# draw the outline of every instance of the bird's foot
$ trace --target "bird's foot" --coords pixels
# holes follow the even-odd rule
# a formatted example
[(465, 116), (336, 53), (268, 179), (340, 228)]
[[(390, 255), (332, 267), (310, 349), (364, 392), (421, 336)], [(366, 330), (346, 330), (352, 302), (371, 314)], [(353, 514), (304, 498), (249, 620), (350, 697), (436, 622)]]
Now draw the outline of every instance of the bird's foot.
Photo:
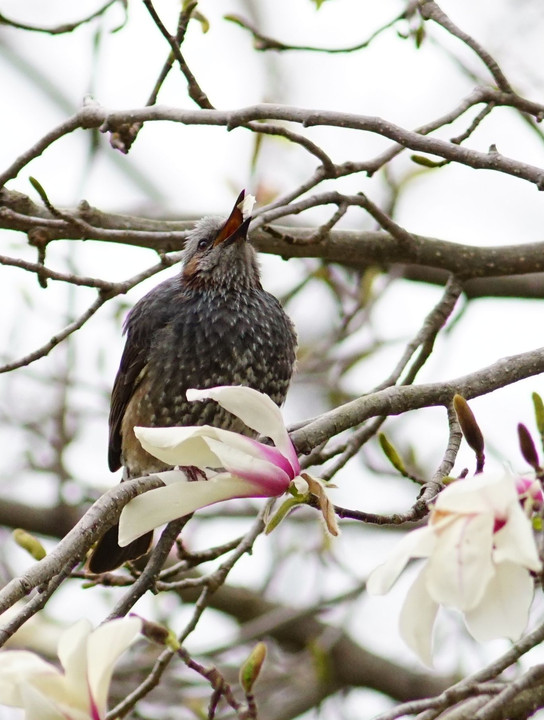
[(202, 469), (195, 466), (180, 466), (179, 470), (180, 469), (186, 474), (188, 482), (195, 482), (208, 479), (205, 473)]

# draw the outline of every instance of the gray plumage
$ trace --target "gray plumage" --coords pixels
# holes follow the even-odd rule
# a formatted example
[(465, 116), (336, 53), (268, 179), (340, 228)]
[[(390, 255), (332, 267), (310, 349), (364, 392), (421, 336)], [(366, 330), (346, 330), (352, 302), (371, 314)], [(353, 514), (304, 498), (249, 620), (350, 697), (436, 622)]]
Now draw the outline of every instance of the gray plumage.
[[(124, 465), (128, 478), (163, 470), (166, 466), (143, 450), (133, 433), (133, 426), (211, 425), (252, 435), (244, 424), (213, 401), (193, 403), (186, 401), (186, 389), (205, 388), (221, 385), (246, 385), (267, 394), (280, 406), (284, 401), (295, 362), (296, 336), (292, 323), (276, 298), (262, 288), (255, 250), (246, 240), (249, 219), (244, 221), (241, 210), (242, 192), (228, 220), (208, 216), (199, 222), (187, 240), (181, 274), (161, 283), (138, 302), (127, 317), (125, 328), (127, 339), (112, 394), (110, 417), (109, 463), (112, 472)], [(150, 539), (135, 541), (134, 553), (128, 548), (117, 548), (121, 555), (109, 546), (117, 543), (117, 529), (113, 528), (98, 545), (88, 565), (93, 572), (102, 572), (145, 552)]]

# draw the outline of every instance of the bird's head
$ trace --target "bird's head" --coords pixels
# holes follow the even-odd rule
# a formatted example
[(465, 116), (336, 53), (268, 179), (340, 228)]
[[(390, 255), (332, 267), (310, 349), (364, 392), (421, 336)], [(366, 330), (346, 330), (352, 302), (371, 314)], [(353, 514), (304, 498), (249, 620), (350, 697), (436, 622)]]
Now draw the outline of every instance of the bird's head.
[(237, 289), (241, 290), (260, 286), (260, 275), (255, 251), (247, 239), (248, 230), (254, 198), (242, 190), (228, 218), (212, 217), (204, 217), (196, 225), (188, 237), (184, 252), (182, 277), (187, 286), (199, 289)]

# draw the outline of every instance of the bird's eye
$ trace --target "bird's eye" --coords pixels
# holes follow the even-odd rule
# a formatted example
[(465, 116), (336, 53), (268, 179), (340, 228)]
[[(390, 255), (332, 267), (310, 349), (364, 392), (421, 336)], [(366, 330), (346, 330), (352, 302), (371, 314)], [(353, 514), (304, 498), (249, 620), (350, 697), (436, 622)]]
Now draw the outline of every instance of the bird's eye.
[(198, 249), (203, 250), (207, 248), (209, 243), (210, 242), (206, 239), (203, 239), (199, 241), (198, 245)]

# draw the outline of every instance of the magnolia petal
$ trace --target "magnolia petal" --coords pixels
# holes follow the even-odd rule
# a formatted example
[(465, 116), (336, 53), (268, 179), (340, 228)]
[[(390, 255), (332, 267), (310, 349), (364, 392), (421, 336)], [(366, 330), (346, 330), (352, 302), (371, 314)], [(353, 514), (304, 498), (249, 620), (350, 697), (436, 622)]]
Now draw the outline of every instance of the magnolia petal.
[[(221, 466), (221, 462), (211, 450), (206, 442), (206, 438), (213, 433), (213, 429), (207, 425), (199, 427), (175, 427), (161, 428), (135, 427), (134, 432), (143, 448), (149, 453), (169, 465), (176, 465), (217, 468)], [(221, 431), (229, 436), (237, 434)]]
[(432, 667), (432, 640), (433, 628), (439, 605), (432, 598), (427, 590), (426, 578), (427, 566), (424, 566), (409, 590), (404, 602), (399, 621), (399, 630), (403, 640), (418, 656), (425, 665)]
[(274, 496), (279, 495), (286, 491), (292, 478), (279, 466), (267, 460), (242, 453), (228, 445), (209, 437), (206, 441), (212, 450), (221, 461), (221, 465), (225, 470), (262, 488), (261, 496)]
[(539, 573), (542, 568), (537, 549), (531, 522), (525, 514), (518, 501), (510, 509), (508, 518), (504, 526), (494, 534), (494, 546), (493, 559), (497, 564), (509, 560)]
[(136, 638), (141, 631), (142, 623), (141, 619), (136, 617), (125, 617), (107, 622), (98, 627), (90, 636), (87, 643), (88, 677), (90, 693), (101, 717), (106, 714), (108, 693), (114, 666), (120, 656)]
[[(189, 482), (189, 479), (184, 471), (178, 469), (166, 471), (154, 474), (166, 485), (174, 484), (180, 482)], [(214, 472), (213, 470), (208, 472)]]
[(121, 514), (119, 524), (119, 545), (124, 546), (158, 526), (189, 514), (199, 509), (223, 500), (244, 497), (262, 497), (262, 488), (250, 482), (227, 473), (222, 473), (207, 481), (182, 482), (151, 490), (134, 498), (124, 508)]
[(25, 720), (64, 720), (68, 717), (72, 720), (89, 720), (90, 716), (86, 713), (81, 713), (77, 710), (67, 715), (61, 706), (48, 697), (46, 693), (41, 691), (34, 687), (29, 683), (23, 683), (21, 687), (21, 705), (25, 710)]
[(60, 673), (53, 665), (31, 652), (22, 650), (5, 650), (0, 653), (0, 704), (16, 707), (23, 707), (23, 702), (21, 691), (24, 684), (29, 682), (35, 677), (41, 677), (46, 681), (62, 680)]
[(276, 474), (276, 468), (280, 469), (284, 478), (292, 478), (293, 472), (289, 461), (275, 448), (267, 446), (252, 439), (233, 432), (205, 425), (203, 426), (157, 428), (135, 427), (134, 431), (142, 446), (146, 451), (169, 465), (192, 466), (217, 469), (225, 466), (227, 456), (231, 472), (239, 465), (241, 469), (250, 462), (249, 458), (265, 463), (260, 472)]
[[(284, 471), (286, 461), (277, 450), (263, 445), (247, 438), (243, 439), (261, 447), (252, 455), (240, 451), (235, 447), (211, 437), (200, 437), (216, 459), (214, 466), (223, 468), (230, 473), (261, 487), (260, 496), (272, 496), (279, 495), (286, 491), (290, 483), (291, 478), (287, 471), (291, 469), (289, 465)], [(174, 470), (157, 473), (158, 477), (166, 484), (171, 484), (177, 482), (184, 482), (188, 480), (186, 473), (180, 470)], [(189, 454), (183, 457), (185, 466), (190, 465), (199, 466), (195, 456)], [(280, 465), (265, 458), (271, 457), (275, 459), (273, 451), (279, 456)], [(212, 480), (215, 476), (214, 472), (207, 472), (207, 477)], [(178, 459), (183, 456), (179, 454)]]
[(463, 610), (473, 608), (479, 603), (494, 572), (492, 558), (493, 530), (494, 517), (488, 513), (474, 516), (464, 515), (458, 516), (438, 533), (435, 547), (429, 560), (427, 574), (427, 589), (435, 601), (441, 604)]
[(203, 390), (191, 389), (187, 390), (187, 397), (189, 401), (211, 399), (219, 403), (223, 408), (240, 418), (247, 426), (263, 436), (271, 438), (275, 445), (289, 461), (296, 476), (299, 472), (300, 466), (296, 452), (287, 432), (279, 407), (273, 402), (269, 396), (251, 388), (243, 386), (221, 386)]
[(82, 619), (64, 631), (59, 640), (58, 649), (58, 655), (63, 668), (66, 687), (69, 697), (74, 699), (73, 703), (75, 707), (79, 707), (83, 709), (89, 709), (90, 705), (89, 699), (88, 678), (87, 642), (92, 630), (92, 624), (86, 619)]
[(384, 594), (388, 592), (404, 569), (411, 557), (427, 557), (432, 553), (436, 541), (435, 534), (431, 528), (423, 527), (410, 532), (399, 542), (385, 562), (373, 570), (368, 579), (366, 588), (369, 594), (375, 595)]
[(515, 487), (515, 480), (512, 474), (505, 469), (498, 474), (490, 473), (455, 481), (446, 487), (439, 495), (435, 505), (439, 510), (460, 514), (471, 514), (482, 513), (505, 514), (511, 503), (519, 501)]
[(256, 199), (252, 194), (246, 194), (243, 199), (238, 205), (238, 207), (241, 211), (244, 219), (247, 219), (251, 215)]
[(527, 625), (528, 615), (534, 592), (534, 583), (528, 571), (524, 568), (515, 563), (506, 561), (500, 564), (492, 580), (488, 584), (486, 592), (479, 605), (470, 611), (465, 613), (465, 620), (469, 631), (476, 640), (482, 642), (501, 637), (506, 637), (513, 641), (518, 640)]

